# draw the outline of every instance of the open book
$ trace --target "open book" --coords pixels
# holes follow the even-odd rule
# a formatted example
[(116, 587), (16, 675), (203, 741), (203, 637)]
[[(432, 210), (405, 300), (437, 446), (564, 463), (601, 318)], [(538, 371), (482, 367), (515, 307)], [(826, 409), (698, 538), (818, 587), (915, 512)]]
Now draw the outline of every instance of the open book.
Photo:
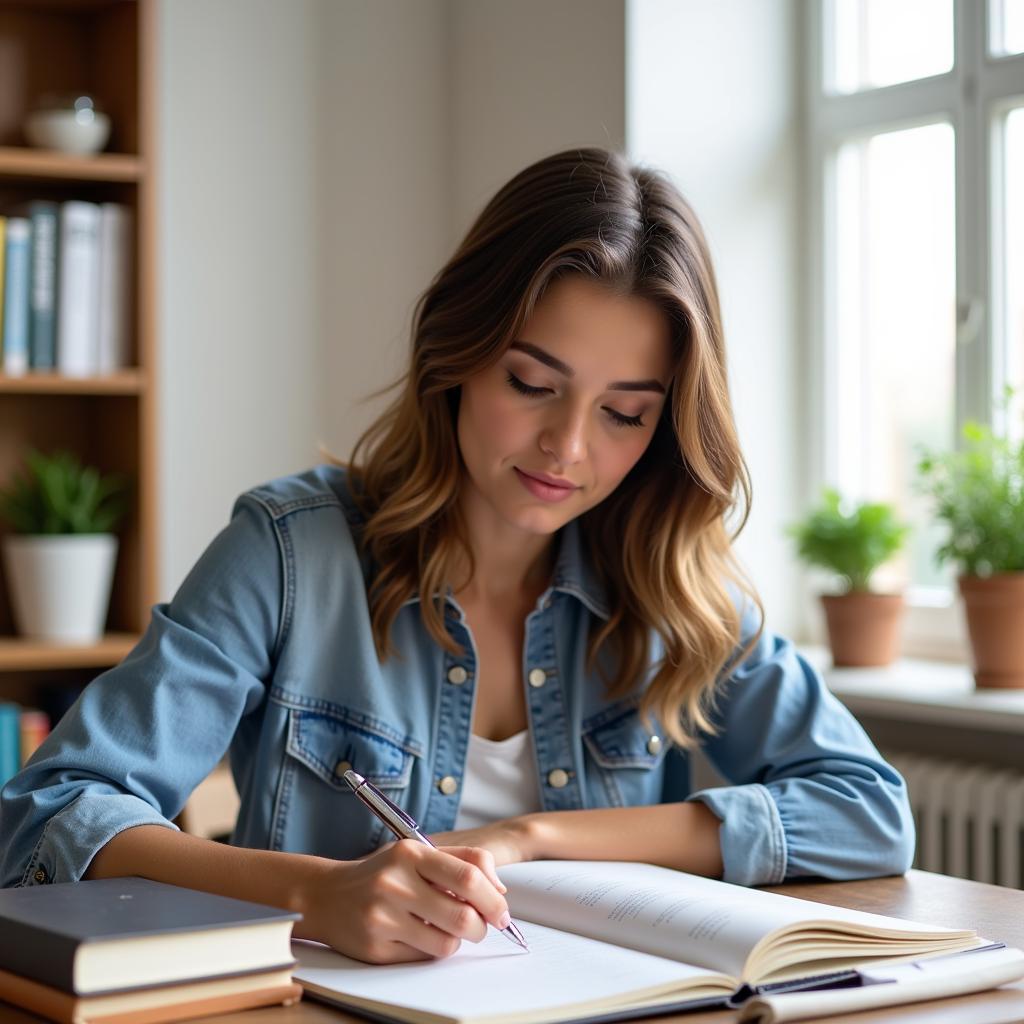
[[(451, 959), (404, 965), (368, 966), (317, 944), (294, 942), (292, 951), (299, 962), (293, 976), (311, 995), (379, 1019), (426, 1024), (528, 1024), (633, 1017), (701, 1006), (735, 1005), (755, 994), (860, 984), (857, 968), (872, 963), (906, 961), (956, 952), (985, 945), (973, 931), (945, 929), (800, 900), (643, 864), (611, 862), (538, 861), (505, 866), (498, 872), (508, 888), (508, 902), (531, 947), (527, 954), (492, 929), (481, 944), (465, 943)], [(1020, 958), (1018, 976), (1024, 975), (1024, 957)]]

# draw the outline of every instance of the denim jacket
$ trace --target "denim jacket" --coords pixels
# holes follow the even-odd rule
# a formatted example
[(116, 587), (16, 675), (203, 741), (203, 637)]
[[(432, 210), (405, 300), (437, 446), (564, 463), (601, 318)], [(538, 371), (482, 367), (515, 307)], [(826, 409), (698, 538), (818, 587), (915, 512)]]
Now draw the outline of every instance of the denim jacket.
[[(422, 625), (418, 597), (403, 605), (392, 629), (398, 656), (382, 662), (375, 653), (366, 591), (369, 568), (357, 545), (360, 523), (342, 469), (321, 467), (253, 489), (237, 500), (230, 523), (209, 546), (170, 603), (155, 605), (147, 632), (122, 663), (93, 680), (27, 765), (0, 793), (0, 886), (78, 880), (100, 848), (123, 829), (142, 824), (172, 825), (193, 789), (227, 752), (242, 804), (233, 838), (236, 845), (349, 859), (364, 856), (391, 837), (349, 792), (342, 773), (351, 766), (405, 807), (427, 832), (450, 830), (456, 819), (472, 718), (477, 663), (472, 636), (455, 599), (445, 601), (445, 626), (465, 652), (455, 657), (441, 649)], [(643, 722), (638, 712), (640, 688), (624, 699), (609, 700), (598, 674), (587, 669), (587, 640), (593, 619), (608, 617), (606, 600), (584, 557), (577, 527), (563, 527), (553, 580), (524, 623), (523, 682), (543, 810), (566, 810), (700, 799), (719, 817), (725, 880), (762, 885), (805, 875), (850, 878), (905, 871), (913, 854), (913, 828), (904, 783), (790, 643), (766, 631), (744, 661), (722, 682), (716, 706), (718, 735), (703, 738), (703, 751), (729, 785), (692, 793), (689, 756)], [(753, 615), (744, 616), (745, 637), (757, 629)]]

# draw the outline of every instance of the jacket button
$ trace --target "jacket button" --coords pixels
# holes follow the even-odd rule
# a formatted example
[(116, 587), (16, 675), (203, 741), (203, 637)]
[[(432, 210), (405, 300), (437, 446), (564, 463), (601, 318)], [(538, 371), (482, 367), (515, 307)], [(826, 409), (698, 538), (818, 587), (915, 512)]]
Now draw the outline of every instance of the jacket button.
[(447, 672), (447, 678), (450, 683), (457, 685), (462, 685), (468, 678), (468, 674), (465, 668), (460, 665), (455, 665)]
[(34, 873), (33, 877), (35, 882), (40, 884), (44, 884), (48, 882), (48, 877), (45, 869), (40, 868)]
[(438, 783), (438, 788), (443, 795), (452, 795), (458, 790), (458, 782), (453, 776), (444, 776)]
[(535, 668), (529, 672), (528, 677), (529, 684), (535, 688), (541, 687), (546, 683), (547, 675), (543, 669)]
[(339, 760), (336, 765), (334, 771), (336, 776), (340, 778), (344, 776), (345, 772), (352, 769), (352, 764), (346, 760)]
[(660, 737), (656, 735), (652, 735), (647, 742), (647, 749), (649, 753), (653, 755), (658, 753), (661, 750), (662, 744)]
[(554, 788), (559, 789), (563, 788), (568, 784), (569, 776), (565, 769), (557, 768), (549, 772), (547, 779), (549, 785)]

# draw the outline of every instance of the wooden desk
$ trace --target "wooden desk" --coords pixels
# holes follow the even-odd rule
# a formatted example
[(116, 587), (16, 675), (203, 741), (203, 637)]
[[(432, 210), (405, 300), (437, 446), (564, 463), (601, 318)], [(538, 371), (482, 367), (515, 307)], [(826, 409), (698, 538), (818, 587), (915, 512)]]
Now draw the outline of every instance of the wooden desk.
[[(913, 870), (906, 876), (845, 883), (793, 883), (770, 890), (801, 898), (943, 926), (974, 928), (984, 937), (1024, 949), (1024, 892)], [(882, 1021), (903, 1024), (1005, 1024), (1024, 1021), (1024, 981), (1013, 986), (974, 995), (856, 1014), (822, 1018), (833, 1024), (875, 1024)], [(308, 999), (293, 1007), (275, 1007), (205, 1018), (206, 1024), (366, 1024), (359, 1018)], [(738, 1014), (732, 1011), (716, 1011), (647, 1019), (645, 1024), (662, 1024), (671, 1019), (676, 1024), (731, 1024)], [(6, 1024), (37, 1024), (39, 1018), (0, 1003), (0, 1019)]]

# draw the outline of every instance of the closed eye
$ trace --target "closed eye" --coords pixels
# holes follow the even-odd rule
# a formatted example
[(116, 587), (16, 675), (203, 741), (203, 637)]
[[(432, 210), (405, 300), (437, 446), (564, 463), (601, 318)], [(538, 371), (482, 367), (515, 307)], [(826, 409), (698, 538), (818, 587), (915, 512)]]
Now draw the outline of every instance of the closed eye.
[(643, 426), (642, 416), (626, 416), (608, 407), (602, 407), (615, 423), (620, 426), (639, 427)]
[(538, 397), (545, 394), (553, 393), (552, 389), (543, 387), (537, 387), (529, 385), (511, 373), (507, 371), (507, 382), (513, 389), (526, 396), (531, 397)]
[[(533, 386), (528, 384), (510, 372), (506, 370), (506, 378), (508, 385), (524, 396), (535, 398), (554, 393), (553, 389)], [(601, 407), (616, 426), (629, 427), (640, 427), (644, 425), (642, 415), (632, 416), (627, 416), (609, 407)]]

